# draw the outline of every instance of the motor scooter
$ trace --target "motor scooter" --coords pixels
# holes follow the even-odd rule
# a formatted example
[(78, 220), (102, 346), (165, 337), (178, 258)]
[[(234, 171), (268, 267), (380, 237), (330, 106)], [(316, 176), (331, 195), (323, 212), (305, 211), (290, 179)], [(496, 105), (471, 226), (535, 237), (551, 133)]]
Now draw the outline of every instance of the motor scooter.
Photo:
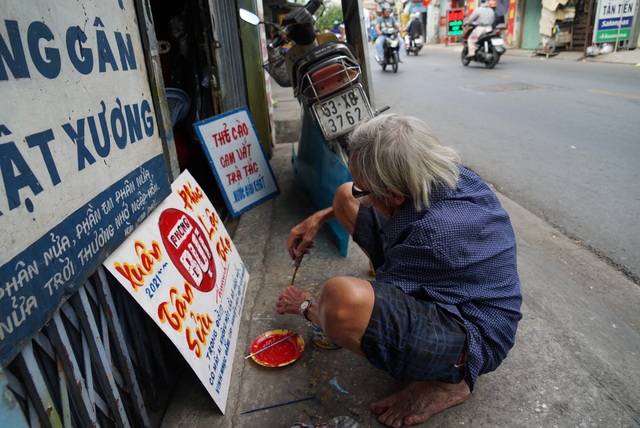
[(391, 65), (392, 69), (395, 74), (398, 70), (398, 66), (400, 62), (399, 49), (400, 51), (400, 40), (398, 30), (393, 28), (382, 28), (382, 33), (385, 37), (385, 41), (383, 45), (383, 59), (376, 58), (384, 71), (386, 71), (387, 66)]
[[(265, 68), (279, 85), (292, 87), (294, 95), (300, 104), (302, 111), (302, 126), (298, 145), (292, 149), (292, 160), (294, 167), (294, 180), (312, 205), (319, 209), (331, 206), (334, 193), (341, 184), (352, 180), (348, 168), (348, 137), (358, 124), (374, 116), (374, 112), (361, 82), (361, 67), (350, 46), (338, 40), (334, 33), (316, 33), (314, 14), (322, 4), (323, 0), (310, 0), (304, 6), (296, 8), (287, 14), (280, 25), (265, 23), (275, 30), (275, 34), (268, 46), (269, 58)], [(342, 253), (346, 255), (349, 235), (337, 222), (330, 222), (328, 226), (335, 238)], [(253, 25), (260, 25), (260, 19), (251, 12), (241, 9), (240, 16), (242, 20)]]
[(405, 49), (407, 56), (412, 53), (417, 56), (419, 52), (423, 47), (422, 36), (418, 35), (411, 35), (407, 33), (405, 36)]
[(470, 58), (468, 56), (468, 39), (475, 26), (468, 25), (462, 39), (463, 49), (461, 53), (461, 59), (463, 66), (467, 66), (472, 61), (483, 63), (486, 68), (492, 69), (499, 61), (501, 55), (505, 53), (504, 41), (501, 36), (501, 32), (499, 27), (494, 28), (490, 31), (482, 33), (478, 40), (476, 52), (474, 56)]

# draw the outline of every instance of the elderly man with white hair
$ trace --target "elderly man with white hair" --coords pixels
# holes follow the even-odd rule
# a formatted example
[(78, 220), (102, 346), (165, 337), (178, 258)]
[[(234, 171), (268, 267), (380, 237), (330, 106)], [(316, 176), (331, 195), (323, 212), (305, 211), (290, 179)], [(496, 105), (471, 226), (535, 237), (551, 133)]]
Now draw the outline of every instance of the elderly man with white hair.
[(407, 384), (402, 390), (371, 405), (381, 423), (394, 427), (421, 423), (437, 413), (467, 401), (480, 375), (496, 370), (514, 344), (522, 299), (516, 259), (516, 241), (509, 217), (490, 188), (474, 173), (460, 165), (457, 152), (441, 144), (421, 120), (397, 115), (380, 115), (357, 126), (350, 138), (348, 166), (354, 181), (339, 186), (331, 206), (313, 214), (291, 230), (287, 247), (292, 260), (306, 253), (314, 246), (313, 239), (324, 223), (336, 218), (368, 256), (375, 270), (375, 281), (351, 276), (335, 276), (325, 281), (317, 298), (301, 288), (289, 285), (276, 301), (276, 311), (281, 314), (298, 314), (322, 329), (331, 341), (367, 359), (371, 364)]

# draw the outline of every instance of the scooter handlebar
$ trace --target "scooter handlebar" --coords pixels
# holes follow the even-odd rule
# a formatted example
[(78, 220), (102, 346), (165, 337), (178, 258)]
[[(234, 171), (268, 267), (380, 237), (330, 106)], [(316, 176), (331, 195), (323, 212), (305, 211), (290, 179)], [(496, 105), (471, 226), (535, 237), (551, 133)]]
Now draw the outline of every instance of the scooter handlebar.
[(323, 0), (310, 0), (301, 8), (297, 8), (289, 12), (282, 21), (283, 29), (280, 33), (278, 38), (271, 42), (270, 47), (276, 48), (292, 40), (297, 43), (308, 44), (315, 39), (315, 22), (313, 15), (323, 3)]
[(309, 13), (313, 15), (323, 3), (323, 0), (311, 0), (305, 4), (304, 7)]

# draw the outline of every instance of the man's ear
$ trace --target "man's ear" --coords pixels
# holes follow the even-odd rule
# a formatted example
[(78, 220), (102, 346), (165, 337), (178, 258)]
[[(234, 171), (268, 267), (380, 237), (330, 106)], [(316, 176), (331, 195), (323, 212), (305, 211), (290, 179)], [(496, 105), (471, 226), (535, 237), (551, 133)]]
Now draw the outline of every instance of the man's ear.
[(403, 194), (395, 190), (391, 189), (390, 190), (390, 191), (393, 203), (397, 206), (401, 206), (405, 204), (406, 198)]

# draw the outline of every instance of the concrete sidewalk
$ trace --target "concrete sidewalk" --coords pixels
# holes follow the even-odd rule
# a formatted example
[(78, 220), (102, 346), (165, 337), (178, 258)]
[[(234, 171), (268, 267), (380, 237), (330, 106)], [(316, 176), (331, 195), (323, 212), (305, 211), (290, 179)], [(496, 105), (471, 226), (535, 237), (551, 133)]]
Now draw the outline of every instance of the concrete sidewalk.
[[(462, 405), (435, 416), (419, 426), (554, 427), (640, 427), (640, 287), (515, 203), (499, 195), (512, 220), (518, 241), (519, 268), (524, 299), (523, 314), (515, 347), (497, 371), (480, 377), (474, 396)], [(396, 391), (401, 385), (360, 358), (343, 349), (326, 350), (313, 345), (310, 325), (300, 316), (275, 314), (274, 304), (284, 286), (290, 283), (293, 267), (285, 249), (289, 230), (313, 211), (293, 184), (291, 155), (294, 144), (281, 131), (277, 140), (289, 142), (277, 145), (271, 163), (282, 191), (279, 196), (243, 214), (237, 224), (233, 240), (251, 276), (245, 299), (226, 412), (223, 416), (197, 378), (188, 369), (176, 391), (161, 426), (190, 428), (221, 427), (289, 427), (298, 421), (313, 424), (338, 416), (350, 416), (363, 427), (381, 426), (369, 409), (370, 404)], [(317, 235), (318, 247), (305, 257), (295, 283), (316, 294), (327, 277), (346, 274), (370, 279), (367, 258), (351, 243), (347, 258), (341, 257), (325, 231)], [(289, 366), (273, 369), (243, 359), (253, 338), (266, 331), (280, 328), (296, 330), (304, 339), (307, 347), (300, 359)], [(275, 116), (279, 124), (299, 118), (299, 108), (291, 94), (291, 88), (274, 88)], [(314, 394), (315, 399), (247, 414), (240, 414), (248, 410), (305, 397)]]

